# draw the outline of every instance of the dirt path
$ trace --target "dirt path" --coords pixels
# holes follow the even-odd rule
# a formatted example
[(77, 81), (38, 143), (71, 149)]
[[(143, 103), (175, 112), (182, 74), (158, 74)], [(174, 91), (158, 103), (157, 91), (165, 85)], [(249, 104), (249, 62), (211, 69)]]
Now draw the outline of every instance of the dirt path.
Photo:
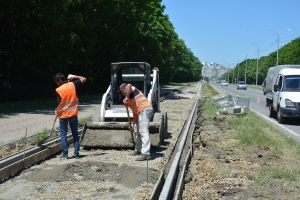
[[(230, 134), (234, 131), (227, 128), (224, 124), (230, 120), (234, 116), (226, 115), (217, 116), (212, 120), (198, 120), (198, 129), (194, 135), (193, 157), (185, 181), (186, 183), (183, 198), (188, 200), (193, 199), (201, 200), (214, 199), (278, 199), (295, 200), (300, 199), (300, 194), (299, 169), (300, 163), (299, 159), (286, 156), (275, 155), (268, 146), (257, 146), (241, 148), (238, 144), (239, 140), (231, 139)], [(298, 175), (295, 180), (292, 177), (291, 172)], [(203, 115), (201, 119), (206, 119)], [(247, 120), (244, 115), (245, 121)], [(280, 150), (285, 151), (285, 149)]]
[[(198, 83), (189, 87), (177, 94), (165, 96), (165, 100), (161, 104), (161, 110), (168, 113), (168, 136), (163, 146), (151, 150), (151, 160), (149, 160), (147, 169), (147, 161), (140, 162), (134, 161), (134, 157), (127, 155), (131, 150), (104, 149), (90, 150), (89, 151), (81, 149), (80, 153), (81, 159), (75, 159), (61, 160), (59, 154), (41, 163), (23, 171), (17, 176), (5, 182), (0, 185), (0, 199), (147, 199), (151, 194), (153, 188), (164, 166), (168, 159), (171, 149), (184, 122), (188, 117), (195, 101), (195, 97), (200, 88), (200, 84)], [(69, 155), (73, 155), (73, 149), (71, 145), (69, 151)]]
[[(196, 85), (181, 92), (181, 98), (172, 96), (166, 97), (165, 101), (161, 102), (161, 110), (168, 113), (168, 136), (163, 147), (152, 150), (148, 168), (146, 162), (135, 162), (133, 157), (127, 155), (129, 150), (104, 149), (86, 151), (82, 150), (80, 159), (60, 160), (58, 155), (40, 164), (25, 170), (15, 177), (0, 184), (0, 199), (147, 199), (150, 195), (151, 191), (167, 160), (183, 122), (189, 116), (194, 100), (189, 98), (190, 92), (199, 89), (201, 85)], [(197, 122), (198, 128), (194, 134), (193, 155), (185, 180), (186, 184), (182, 199), (224, 199), (228, 200), (237, 199), (282, 199), (293, 200), (300, 199), (299, 167), (300, 163), (299, 159), (283, 155), (275, 155), (267, 145), (239, 148), (237, 139), (231, 139), (230, 135), (235, 131), (225, 126), (233, 116), (227, 115), (220, 115), (209, 121), (203, 116)], [(294, 179), (289, 177), (290, 171), (299, 175)], [(279, 151), (288, 151), (286, 148)], [(72, 154), (72, 146), (69, 153)]]

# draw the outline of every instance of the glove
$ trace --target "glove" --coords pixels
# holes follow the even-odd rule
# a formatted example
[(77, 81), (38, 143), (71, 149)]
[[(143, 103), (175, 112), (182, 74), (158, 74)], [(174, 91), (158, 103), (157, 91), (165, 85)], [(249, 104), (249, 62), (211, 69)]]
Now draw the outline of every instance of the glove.
[(67, 79), (69, 80), (73, 80), (75, 77), (75, 75), (69, 74)]

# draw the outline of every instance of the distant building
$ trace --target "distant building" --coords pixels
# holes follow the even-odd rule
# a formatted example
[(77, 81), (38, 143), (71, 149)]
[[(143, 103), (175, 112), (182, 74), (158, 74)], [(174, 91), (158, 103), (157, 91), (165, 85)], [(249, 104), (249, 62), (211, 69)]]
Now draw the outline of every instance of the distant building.
[(202, 62), (203, 65), (202, 72), (201, 72), (203, 77), (208, 77), (210, 81), (211, 80), (220, 80), (225, 73), (229, 71), (229, 69), (222, 65), (216, 63), (210, 62)]

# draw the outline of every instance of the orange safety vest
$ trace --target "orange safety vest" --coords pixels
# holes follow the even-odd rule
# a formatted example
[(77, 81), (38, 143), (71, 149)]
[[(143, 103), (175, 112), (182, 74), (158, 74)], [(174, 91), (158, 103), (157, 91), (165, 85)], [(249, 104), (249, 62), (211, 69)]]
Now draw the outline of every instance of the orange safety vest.
[(139, 92), (139, 94), (138, 94), (131, 99), (127, 99), (129, 100), (128, 103), (128, 107), (132, 110), (133, 114), (133, 118), (138, 118), (138, 113), (143, 109), (147, 107), (152, 106), (150, 102), (148, 100), (143, 93), (138, 90)]
[(61, 101), (57, 107), (56, 112), (57, 110), (57, 116), (60, 118), (66, 118), (70, 117), (75, 116), (78, 114), (78, 105), (79, 103), (78, 98), (76, 94), (76, 91), (75, 86), (73, 82), (69, 82), (62, 85), (56, 89), (57, 93), (60, 95), (61, 99)]

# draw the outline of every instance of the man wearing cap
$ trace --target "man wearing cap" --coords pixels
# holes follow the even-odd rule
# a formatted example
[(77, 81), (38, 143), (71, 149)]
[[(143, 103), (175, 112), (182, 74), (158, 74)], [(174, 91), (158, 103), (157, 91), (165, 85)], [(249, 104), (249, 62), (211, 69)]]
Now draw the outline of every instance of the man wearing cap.
[(136, 138), (135, 149), (130, 155), (134, 156), (141, 155), (134, 160), (141, 161), (150, 159), (150, 146), (149, 129), (150, 121), (153, 115), (153, 109), (151, 104), (142, 92), (135, 87), (130, 84), (122, 83), (120, 86), (120, 91), (123, 96), (125, 96), (123, 102), (126, 106), (132, 110), (133, 114), (133, 125)]
[(63, 74), (59, 73), (55, 75), (54, 80), (58, 87), (56, 90), (57, 94), (57, 99), (58, 105), (55, 111), (56, 114), (59, 119), (60, 131), (61, 136), (62, 154), (62, 159), (68, 159), (68, 151), (67, 134), (68, 124), (70, 124), (72, 134), (74, 143), (74, 153), (73, 158), (79, 158), (79, 152), (80, 148), (79, 144), (78, 127), (78, 107), (79, 101), (77, 96), (76, 89), (80, 87), (86, 80), (85, 77), (69, 74), (68, 77), (68, 82)]

